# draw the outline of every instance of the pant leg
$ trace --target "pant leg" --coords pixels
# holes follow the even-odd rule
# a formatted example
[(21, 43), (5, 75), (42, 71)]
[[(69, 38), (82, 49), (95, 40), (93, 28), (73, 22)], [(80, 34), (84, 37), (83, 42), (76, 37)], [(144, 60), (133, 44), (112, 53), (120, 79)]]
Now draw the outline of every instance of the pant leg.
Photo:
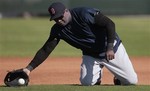
[(108, 61), (110, 62), (104, 61), (103, 60), (103, 65), (114, 74), (115, 78), (116, 77), (122, 82), (120, 83), (124, 85), (137, 84), (138, 79), (137, 76), (137, 75), (129, 58), (127, 53), (126, 52), (126, 51), (122, 43), (121, 43), (116, 53), (115, 54), (115, 59)]
[(98, 60), (99, 59), (96, 59), (92, 57), (84, 55), (83, 54), (83, 58), (81, 66), (80, 77), (80, 81), (82, 85), (86, 85), (86, 86), (90, 85), (94, 85), (95, 84), (101, 79), (102, 73), (102, 67), (104, 66), (101, 66)]

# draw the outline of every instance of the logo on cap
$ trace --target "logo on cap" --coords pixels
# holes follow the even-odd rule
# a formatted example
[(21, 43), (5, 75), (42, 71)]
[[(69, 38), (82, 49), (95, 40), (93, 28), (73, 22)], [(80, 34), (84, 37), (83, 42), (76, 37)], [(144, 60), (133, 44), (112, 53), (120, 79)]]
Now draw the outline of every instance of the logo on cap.
[(54, 8), (51, 8), (50, 10), (53, 15), (55, 14), (55, 12)]

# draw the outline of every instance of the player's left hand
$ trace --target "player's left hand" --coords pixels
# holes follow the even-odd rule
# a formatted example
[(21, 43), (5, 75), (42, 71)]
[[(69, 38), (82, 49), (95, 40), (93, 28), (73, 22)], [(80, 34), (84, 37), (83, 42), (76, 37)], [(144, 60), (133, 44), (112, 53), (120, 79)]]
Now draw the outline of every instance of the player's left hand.
[[(29, 82), (29, 76), (22, 70), (24, 69), (19, 69), (17, 70), (9, 71), (6, 75), (4, 79), (4, 84), (5, 82), (6, 86), (13, 87), (23, 86), (27, 86)], [(21, 84), (20, 84), (19, 80), (20, 78), (24, 79), (25, 83)]]
[(116, 57), (115, 56), (114, 54), (115, 54), (113, 50), (107, 50), (106, 55), (108, 61), (111, 60), (112, 60)]

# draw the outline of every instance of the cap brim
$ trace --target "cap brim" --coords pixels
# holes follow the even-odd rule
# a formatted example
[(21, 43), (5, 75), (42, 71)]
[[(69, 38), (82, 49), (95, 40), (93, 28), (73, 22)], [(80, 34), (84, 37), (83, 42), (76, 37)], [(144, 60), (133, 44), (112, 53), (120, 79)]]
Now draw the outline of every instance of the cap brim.
[(62, 16), (64, 14), (60, 14), (50, 17), (50, 21), (51, 21)]

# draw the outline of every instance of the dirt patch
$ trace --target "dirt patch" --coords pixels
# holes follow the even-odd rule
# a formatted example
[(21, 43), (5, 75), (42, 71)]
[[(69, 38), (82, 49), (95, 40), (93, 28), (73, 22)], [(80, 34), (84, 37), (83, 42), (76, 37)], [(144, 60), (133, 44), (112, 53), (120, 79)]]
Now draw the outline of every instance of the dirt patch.
[[(80, 84), (79, 80), (80, 70), (81, 58), (66, 58), (62, 57), (64, 58), (49, 58), (42, 64), (33, 71), (32, 72), (30, 75), (30, 85), (41, 84)], [(150, 57), (131, 57), (132, 62), (135, 69), (138, 75), (139, 80), (138, 84), (141, 85), (150, 85)], [(0, 85), (4, 85), (3, 80), (8, 70), (19, 69), (19, 68), (23, 68), (30, 62), (31, 58), (0, 58)], [(102, 80), (102, 84), (113, 84), (112, 79), (113, 79), (113, 75), (106, 69), (104, 67), (104, 71)]]

